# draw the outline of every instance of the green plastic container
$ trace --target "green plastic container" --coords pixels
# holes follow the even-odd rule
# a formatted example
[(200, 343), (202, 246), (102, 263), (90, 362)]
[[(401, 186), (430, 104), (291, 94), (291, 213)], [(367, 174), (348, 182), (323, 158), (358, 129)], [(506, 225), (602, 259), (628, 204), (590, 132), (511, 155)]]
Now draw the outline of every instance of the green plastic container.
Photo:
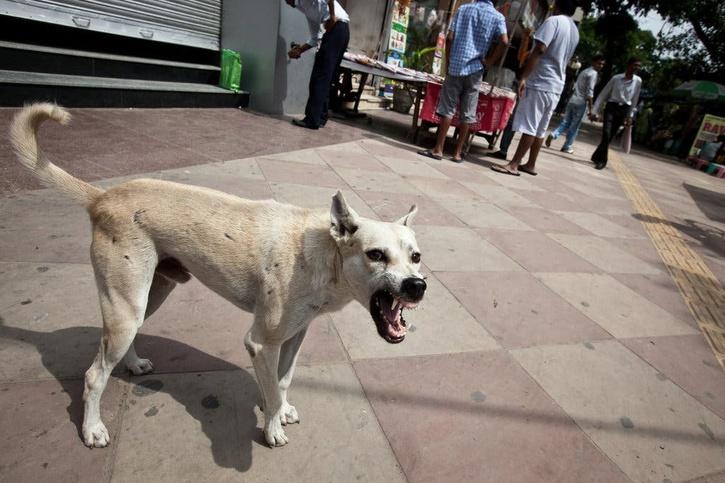
[(220, 87), (237, 92), (240, 90), (240, 84), (242, 65), (240, 55), (238, 52), (228, 49), (223, 49), (221, 53), (221, 60)]

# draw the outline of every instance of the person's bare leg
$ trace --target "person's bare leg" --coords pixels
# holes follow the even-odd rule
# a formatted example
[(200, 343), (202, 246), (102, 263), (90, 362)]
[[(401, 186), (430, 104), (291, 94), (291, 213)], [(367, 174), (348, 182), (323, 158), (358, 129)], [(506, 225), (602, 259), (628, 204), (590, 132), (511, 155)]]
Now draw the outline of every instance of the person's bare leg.
[(458, 139), (453, 156), (453, 161), (461, 161), (461, 153), (464, 145), (467, 139), (469, 129), (469, 125), (466, 123), (461, 123), (459, 126), (459, 135)]
[(436, 143), (432, 151), (433, 154), (440, 156), (442, 156), (445, 142), (447, 135), (449, 129), (453, 118), (442, 118), (438, 128), (437, 134), (437, 138)]
[(535, 137), (527, 134), (522, 134), (522, 136), (517, 147), (517, 149), (512, 160), (506, 167), (509, 170), (513, 172), (518, 172), (518, 167), (526, 153), (531, 147), (534, 142)]
[(530, 147), (529, 156), (528, 162), (520, 167), (529, 172), (535, 173), (535, 166), (538, 156), (541, 147), (544, 141), (544, 138), (537, 138), (533, 138), (533, 141)]

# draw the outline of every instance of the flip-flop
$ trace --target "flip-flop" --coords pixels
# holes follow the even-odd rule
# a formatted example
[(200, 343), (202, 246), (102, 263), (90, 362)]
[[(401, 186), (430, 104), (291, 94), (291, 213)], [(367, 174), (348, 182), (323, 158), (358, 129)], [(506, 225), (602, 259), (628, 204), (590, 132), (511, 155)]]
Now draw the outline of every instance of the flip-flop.
[(523, 167), (524, 166), (519, 166), (518, 170), (519, 172), (523, 172), (532, 176), (537, 176), (538, 174), (537, 172), (528, 170)]
[(491, 165), (491, 169), (496, 172), (509, 175), (517, 177), (521, 175), (517, 172), (515, 172), (511, 171), (505, 167), (499, 165), (493, 164), (495, 165)]
[(442, 156), (440, 156), (435, 154), (430, 150), (421, 150), (423, 151), (418, 151), (417, 154), (427, 157), (437, 160), (443, 160)]

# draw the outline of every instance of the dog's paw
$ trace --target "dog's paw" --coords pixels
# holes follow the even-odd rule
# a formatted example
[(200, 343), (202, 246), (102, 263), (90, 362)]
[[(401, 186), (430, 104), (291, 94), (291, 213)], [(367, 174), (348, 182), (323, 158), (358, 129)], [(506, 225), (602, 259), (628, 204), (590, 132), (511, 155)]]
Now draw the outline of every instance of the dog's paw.
[(153, 372), (153, 366), (150, 360), (140, 358), (135, 361), (131, 363), (127, 363), (127, 367), (130, 372), (137, 376), (147, 374)]
[(270, 447), (277, 447), (286, 445), (288, 442), (288, 438), (283, 430), (280, 416), (277, 416), (270, 418), (271, 420), (265, 423), (264, 435), (266, 440)]
[(110, 437), (107, 429), (103, 423), (100, 421), (95, 424), (84, 426), (82, 432), (85, 445), (92, 448), (95, 447), (99, 448), (107, 446), (110, 441)]
[(300, 419), (295, 407), (286, 402), (282, 406), (280, 413), (280, 417), (282, 425), (290, 424), (299, 423)]

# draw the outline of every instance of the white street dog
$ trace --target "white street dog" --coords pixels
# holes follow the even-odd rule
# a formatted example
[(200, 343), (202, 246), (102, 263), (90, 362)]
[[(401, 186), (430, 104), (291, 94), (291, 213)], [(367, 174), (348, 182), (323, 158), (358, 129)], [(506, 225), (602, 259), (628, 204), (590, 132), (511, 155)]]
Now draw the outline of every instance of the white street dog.
[(196, 276), (202, 283), (243, 310), (254, 313), (254, 323), (243, 341), (252, 359), (263, 401), (265, 438), (270, 446), (280, 446), (289, 442), (282, 426), (300, 421), (296, 409), (288, 403), (287, 394), (300, 346), (310, 321), (319, 314), (337, 310), (354, 299), (368, 308), (380, 336), (391, 344), (403, 341), (407, 329), (402, 314), (403, 308), (413, 308), (422, 300), (426, 286), (420, 271), (420, 254), (411, 225), (417, 207), (393, 224), (359, 217), (348, 205), (339, 191), (332, 199), (331, 211), (313, 211), (272, 201), (250, 201), (209, 189), (150, 179), (133, 180), (104, 191), (74, 177), (48, 161), (39, 150), (36, 131), (47, 118), (65, 125), (70, 119), (69, 113), (57, 105), (44, 103), (27, 106), (16, 115), (11, 127), (11, 142), (21, 163), (47, 185), (61, 190), (84, 205), (92, 221), (91, 259), (98, 289), (103, 320), (103, 334), (98, 354), (85, 375), (83, 437), (86, 446), (106, 447), (110, 436), (100, 417), (99, 404), (111, 371), (122, 358), (132, 374), (139, 375), (153, 371), (151, 361), (138, 357), (132, 341), (145, 319), (159, 307), (176, 285)]

